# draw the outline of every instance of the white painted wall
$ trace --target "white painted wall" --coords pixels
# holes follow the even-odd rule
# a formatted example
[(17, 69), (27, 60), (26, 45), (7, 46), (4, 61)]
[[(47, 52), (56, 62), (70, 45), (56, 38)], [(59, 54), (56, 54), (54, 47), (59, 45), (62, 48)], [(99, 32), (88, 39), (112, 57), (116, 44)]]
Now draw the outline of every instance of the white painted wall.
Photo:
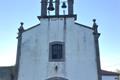
[(119, 80), (119, 76), (111, 75), (102, 75), (102, 80)]
[[(30, 30), (23, 33), (22, 38), (22, 43), (21, 48), (22, 46), (21, 53), (20, 64), (19, 71), (18, 80), (45, 80), (49, 78), (57, 76), (58, 77), (64, 77), (68, 79), (69, 80), (98, 80), (97, 69), (96, 60), (96, 56), (94, 44), (93, 30), (81, 26), (74, 23), (74, 18), (67, 18), (66, 21), (66, 26), (64, 26), (64, 19), (62, 18), (54, 18), (50, 19), (41, 19), (41, 24), (38, 26)], [(65, 62), (49, 62), (49, 43), (54, 41), (60, 41), (65, 42)], [(56, 72), (54, 68), (55, 68), (56, 64), (58, 67), (58, 72)]]

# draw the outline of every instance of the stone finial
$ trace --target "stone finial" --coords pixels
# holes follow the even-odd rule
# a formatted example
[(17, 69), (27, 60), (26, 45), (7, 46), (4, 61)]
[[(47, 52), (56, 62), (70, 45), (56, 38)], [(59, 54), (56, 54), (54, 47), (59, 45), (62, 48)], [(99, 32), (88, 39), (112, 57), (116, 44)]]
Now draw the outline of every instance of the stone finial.
[(97, 28), (98, 26), (96, 23), (96, 19), (93, 19), (93, 28)]
[(100, 33), (98, 33), (98, 25), (96, 23), (96, 19), (93, 19), (93, 27), (94, 33), (97, 37), (97, 39), (100, 35)]
[(24, 24), (23, 22), (20, 23), (22, 27)]
[(20, 26), (18, 29), (18, 37), (16, 38), (20, 38), (23, 32), (24, 32), (24, 28), (23, 27), (24, 23), (22, 22), (21, 21)]
[(93, 19), (93, 22), (96, 23), (96, 19)]
[(23, 25), (25, 24), (22, 22), (20, 23), (21, 25), (18, 30), (20, 34), (21, 33), (24, 31)]

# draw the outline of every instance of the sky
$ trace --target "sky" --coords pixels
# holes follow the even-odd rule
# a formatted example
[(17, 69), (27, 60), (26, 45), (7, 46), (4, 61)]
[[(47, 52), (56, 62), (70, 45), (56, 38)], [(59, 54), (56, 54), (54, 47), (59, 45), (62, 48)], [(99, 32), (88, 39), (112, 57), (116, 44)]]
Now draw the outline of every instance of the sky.
[[(120, 28), (120, 0), (74, 0), (74, 13), (77, 14), (77, 21), (75, 22), (89, 26), (92, 26), (93, 22), (91, 20), (95, 18), (99, 27), (98, 29), (101, 34), (100, 38), (99, 39), (99, 43), (101, 64), (101, 68), (105, 70), (115, 71), (118, 69), (120, 70)], [(24, 22), (24, 28), (26, 29), (30, 27), (39, 23), (40, 23), (38, 19), (37, 20), (37, 16), (40, 16), (40, 0), (0, 0), (0, 66), (8, 66), (15, 65), (16, 57), (17, 45), (17, 41), (16, 36), (17, 38), (18, 29), (20, 25), (20, 22)]]

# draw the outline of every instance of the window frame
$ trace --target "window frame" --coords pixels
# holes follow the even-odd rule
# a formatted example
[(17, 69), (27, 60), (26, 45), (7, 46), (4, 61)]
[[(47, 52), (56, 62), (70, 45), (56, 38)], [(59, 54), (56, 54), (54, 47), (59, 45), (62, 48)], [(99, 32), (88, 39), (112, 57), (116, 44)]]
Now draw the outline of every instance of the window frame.
[[(58, 41), (53, 41), (55, 42), (50, 42), (49, 45), (49, 61), (52, 62), (61, 62), (65, 61), (65, 46), (64, 42)], [(52, 45), (56, 45), (54, 44), (58, 44), (62, 45), (62, 58), (60, 59), (52, 59)]]

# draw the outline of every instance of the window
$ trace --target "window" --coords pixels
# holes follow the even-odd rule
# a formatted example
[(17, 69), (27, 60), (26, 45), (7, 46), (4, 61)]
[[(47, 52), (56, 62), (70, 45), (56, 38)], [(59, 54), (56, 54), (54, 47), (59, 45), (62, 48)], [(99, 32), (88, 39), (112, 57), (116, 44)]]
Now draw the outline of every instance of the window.
[(50, 61), (63, 61), (64, 59), (64, 43), (62, 42), (51, 42), (50, 45), (50, 51), (49, 49), (50, 53), (49, 51), (49, 57)]

